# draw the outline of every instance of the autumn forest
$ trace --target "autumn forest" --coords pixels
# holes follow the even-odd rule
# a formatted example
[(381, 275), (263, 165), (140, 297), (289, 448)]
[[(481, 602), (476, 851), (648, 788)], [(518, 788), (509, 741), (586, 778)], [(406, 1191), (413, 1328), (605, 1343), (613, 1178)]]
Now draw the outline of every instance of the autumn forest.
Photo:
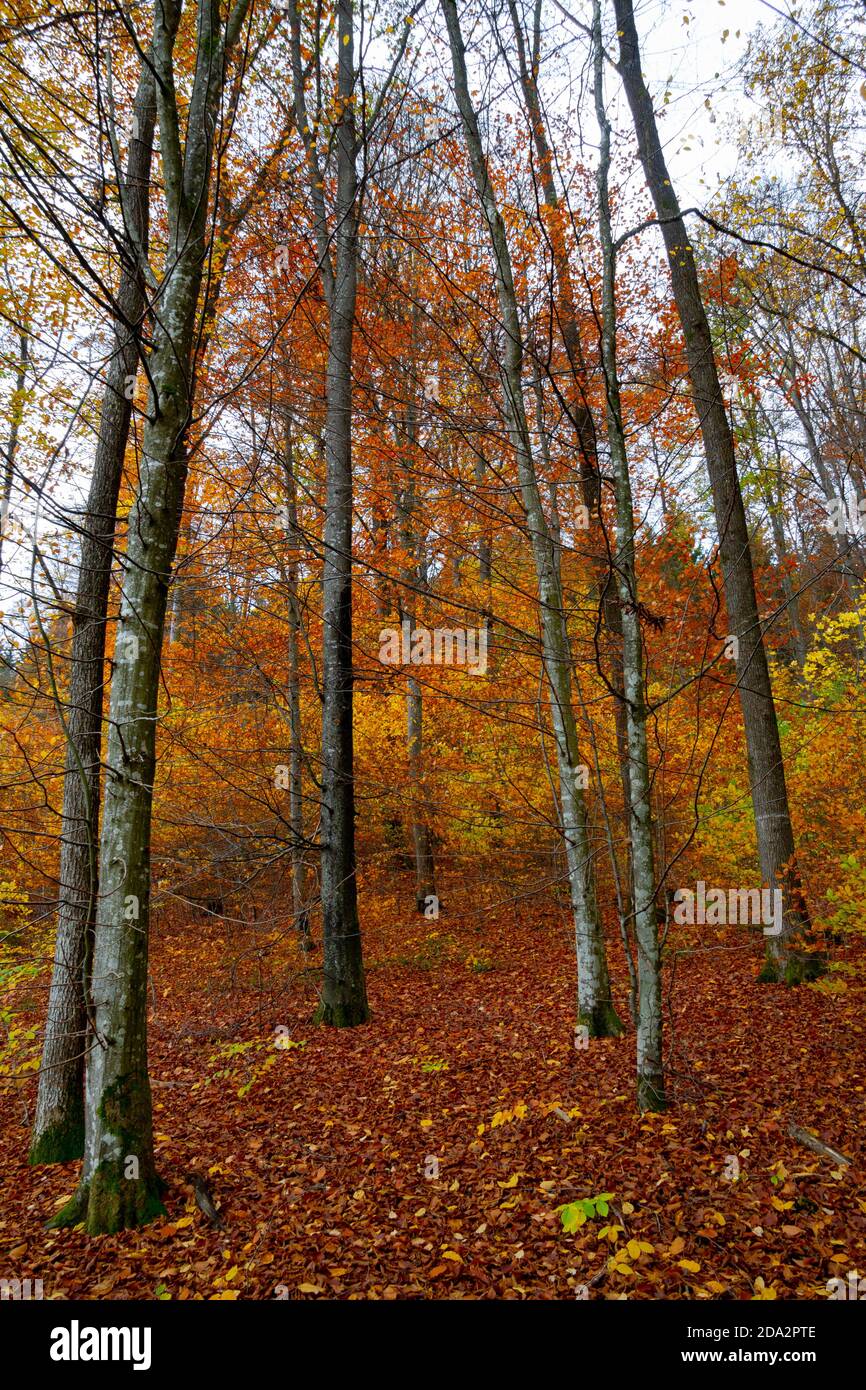
[[(690, 1327), (764, 1304), (866, 1299), (866, 865), (859, 832), (866, 829), (866, 307), (866, 3), (844, 0), (0, 0), (0, 1296), (12, 1300), (117, 1301), (559, 1301), (580, 1333), (579, 1303), (690, 1302)], [(70, 1333), (52, 1359), (89, 1359)]]

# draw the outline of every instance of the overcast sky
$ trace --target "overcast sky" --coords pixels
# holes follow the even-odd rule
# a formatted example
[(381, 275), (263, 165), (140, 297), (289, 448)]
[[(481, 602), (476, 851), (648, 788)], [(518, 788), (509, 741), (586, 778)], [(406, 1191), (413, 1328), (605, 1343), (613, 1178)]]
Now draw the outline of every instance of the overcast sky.
[[(761, 24), (772, 25), (778, 17), (759, 0), (694, 0), (690, 5), (674, 0), (639, 0), (636, 11), (643, 52), (644, 68), (654, 98), (658, 99), (667, 87), (673, 94), (661, 127), (669, 163), (682, 204), (707, 201), (707, 195), (717, 187), (719, 178), (731, 177), (737, 157), (731, 125), (747, 114), (737, 67), (742, 60), (749, 36)], [(786, 9), (785, 0), (778, 0), (778, 8)], [(713, 110), (704, 105), (709, 96)]]

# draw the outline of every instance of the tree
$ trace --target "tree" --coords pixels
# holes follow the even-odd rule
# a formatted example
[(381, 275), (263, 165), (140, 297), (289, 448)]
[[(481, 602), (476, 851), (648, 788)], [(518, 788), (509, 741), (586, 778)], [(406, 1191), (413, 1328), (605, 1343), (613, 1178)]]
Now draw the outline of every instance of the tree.
[(607, 434), (616, 492), (617, 538), (614, 566), (622, 616), (624, 705), (626, 713), (629, 765), (627, 810), (629, 818), (638, 985), (637, 1054), (637, 1100), (641, 1110), (662, 1110), (665, 1106), (662, 1043), (661, 975), (656, 906), (656, 892), (643, 642), (635, 560), (634, 509), (622, 407), (617, 350), (616, 254), (611, 221), (609, 179), (611, 132), (605, 101), (601, 0), (594, 0), (592, 26), (595, 109), (600, 131), (600, 150), (597, 171), (598, 213), (602, 263), (601, 351), (605, 382)]
[[(147, 299), (145, 268), (149, 240), (151, 167), (156, 110), (153, 72), (146, 56), (135, 100), (125, 177), (119, 181), (125, 226), (111, 358), (108, 364), (87, 507), (81, 525), (78, 582), (73, 621), (70, 680), (66, 721), (67, 753), (63, 789), (60, 871), (60, 899), (52, 978), (30, 1155), (31, 1163), (63, 1162), (82, 1156), (84, 1143), (84, 1061), (88, 1038), (88, 974), (99, 888), (98, 851), (105, 642), (118, 499), (128, 438)], [(176, 7), (168, 21), (176, 24), (180, 11)]]
[(783, 893), (783, 931), (768, 938), (765, 979), (799, 983), (813, 968), (798, 943), (809, 933), (810, 923), (797, 864), (778, 723), (755, 588), (750, 540), (737, 467), (734, 439), (726, 411), (692, 246), (664, 156), (651, 98), (643, 77), (633, 0), (614, 0), (619, 44), (618, 70), (624, 85), (637, 136), (639, 155), (668, 253), (673, 292), (685, 342), (689, 374), (711, 482), (727, 608), (735, 643), (737, 685), (744, 720), (751, 790), (761, 871), (764, 882)]
[(504, 341), (502, 369), (506, 419), (516, 459), (520, 491), (536, 573), (542, 633), (542, 661), (549, 692), (549, 703), (556, 745), (559, 795), (574, 918), (578, 975), (577, 1024), (587, 1028), (590, 1036), (617, 1035), (622, 1029), (612, 1000), (607, 960), (590, 853), (571, 686), (571, 655), (563, 603), (556, 545), (543, 509), (532, 451), (522, 385), (523, 339), (506, 230), (493, 188), (468, 83), (464, 44), (455, 0), (439, 0), (448, 30), (456, 97), (478, 197), (493, 258)]
[(83, 1220), (90, 1234), (143, 1224), (163, 1210), (153, 1156), (151, 1097), (147, 1066), (147, 963), (150, 898), (150, 845), (159, 683), (167, 594), (183, 508), (200, 294), (207, 266), (211, 182), (218, 148), (216, 134), (227, 69), (245, 23), (250, 0), (237, 0), (224, 24), (217, 0), (199, 0), (196, 10), (195, 66), (184, 128), (177, 94), (175, 49), (179, 4), (156, 2), (151, 50), (168, 224), (165, 272), (153, 299), (155, 325), (148, 365), (150, 388), (137, 493), (129, 525), (110, 700), (105, 805), (100, 846), (100, 888), (91, 979), (95, 1035), (87, 1054), (84, 1163), (76, 1195), (54, 1220), (60, 1226)]

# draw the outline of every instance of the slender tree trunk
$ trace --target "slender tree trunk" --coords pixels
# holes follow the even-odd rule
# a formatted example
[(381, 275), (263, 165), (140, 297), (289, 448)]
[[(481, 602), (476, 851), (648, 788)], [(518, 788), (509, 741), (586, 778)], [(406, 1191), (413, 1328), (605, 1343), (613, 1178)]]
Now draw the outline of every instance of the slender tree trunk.
[(635, 563), (634, 510), (623, 421), (618, 370), (615, 278), (616, 258), (612, 234), (609, 197), (610, 129), (604, 97), (601, 0), (593, 0), (593, 45), (595, 103), (600, 132), (600, 148), (597, 181), (603, 284), (601, 342), (606, 391), (606, 426), (616, 490), (617, 516), (616, 578), (622, 615), (624, 688), (628, 743), (630, 802), (628, 807), (633, 885), (634, 934), (637, 950), (638, 998), (637, 1048), (637, 1096), (640, 1110), (662, 1110), (665, 1106), (662, 1043), (661, 969), (656, 910), (656, 889), (644, 671), (644, 654)]
[(168, 590), (182, 513), (187, 470), (186, 438), (191, 416), (196, 324), (208, 248), (209, 194), (215, 156), (214, 137), (228, 54), (238, 39), (250, 0), (238, 0), (222, 35), (218, 0), (198, 0), (195, 70), (182, 144), (174, 81), (174, 48), (178, 7), (155, 0), (152, 54), (169, 229), (166, 271), (153, 307), (156, 323), (149, 367), (151, 386), (136, 499), (130, 519), (109, 711), (105, 808), (100, 846), (100, 884), (91, 980), (95, 1036), (87, 1054), (84, 1159), (78, 1191), (52, 1224), (67, 1225), (83, 1220), (89, 1233), (111, 1232), (145, 1223), (163, 1211), (153, 1152), (151, 1093), (147, 1065), (147, 977), (150, 879), (150, 839), (161, 657)]
[(503, 374), (506, 416), (517, 463), (518, 481), (530, 539), (538, 586), (542, 634), (542, 659), (548, 690), (557, 757), (561, 823), (565, 842), (578, 963), (578, 1022), (593, 1036), (617, 1035), (622, 1029), (612, 1001), (605, 946), (596, 895), (594, 870), (590, 850), (575, 721), (571, 697), (571, 656), (554, 543), (545, 516), (536, 475), (522, 389), (523, 348), (517, 300), (505, 228), (489, 178), (476, 115), (469, 92), (464, 47), (455, 0), (440, 0), (449, 35), (456, 94), (477, 191), (495, 261), (498, 301), (505, 331)]
[(303, 752), (300, 695), (300, 647), (301, 619), (299, 599), (299, 567), (295, 556), (300, 545), (300, 532), (298, 524), (297, 495), (291, 427), (287, 417), (283, 456), (285, 473), (289, 543), (293, 555), (287, 570), (288, 616), (288, 693), (290, 732), (289, 797), (289, 821), (292, 838), (291, 855), (291, 875), (293, 926), (298, 931), (304, 951), (310, 948), (309, 910), (307, 895), (307, 870), (305, 854), (303, 788)]
[(337, 184), (334, 239), (336, 247), (333, 287), (330, 299), (330, 326), (326, 386), (326, 511), (324, 533), (323, 597), (322, 825), (321, 888), (323, 919), (324, 975), (318, 1021), (337, 1026), (355, 1026), (369, 1019), (357, 902), (355, 851), (352, 613), (352, 353), (357, 284), (357, 196), (353, 0), (337, 0), (338, 69)]
[(21, 423), (23, 418), (27, 371), (30, 353), (30, 337), (28, 331), (22, 331), (19, 336), (19, 354), (14, 391), (11, 402), (8, 439), (3, 449), (3, 472), (0, 487), (0, 573), (2, 575), (3, 547), (11, 500)]
[[(422, 914), (436, 896), (435, 871), (429, 808), (424, 782), (423, 737), (423, 695), (421, 683), (412, 675), (408, 676), (406, 688), (407, 754), (412, 794), (410, 810), (416, 881), (415, 902), (417, 911)], [(420, 542), (414, 527), (416, 498), (410, 460), (410, 481), (406, 487), (395, 486), (396, 502), (401, 547), (409, 558), (402, 571), (405, 597), (399, 606), (401, 622), (408, 622), (410, 632), (414, 630), (416, 619), (416, 601), (426, 584), (427, 570)], [(411, 398), (406, 405), (405, 438), (411, 450), (417, 444), (418, 424), (416, 402)], [(409, 350), (414, 360), (417, 350), (418, 311), (414, 310)]]
[[(599, 471), (595, 422), (587, 398), (587, 373), (582, 344), (566, 232), (565, 212), (557, 190), (553, 155), (549, 145), (537, 80), (541, 38), (540, 28), (542, 0), (535, 0), (532, 51), (528, 54), (525, 35), (516, 0), (508, 0), (518, 59), (522, 93), (538, 161), (538, 176), (543, 196), (554, 271), (557, 320), (576, 392), (567, 407), (576, 435), (580, 456), (581, 496), (595, 534), (605, 540), (605, 552), (590, 553), (589, 560), (595, 582), (600, 623), (607, 635), (606, 650), (597, 652), (600, 666), (609, 670), (609, 683), (613, 693), (618, 756), (625, 818), (631, 798), (629, 753), (622, 664), (622, 620), (616, 586), (611, 575), (609, 544), (603, 530), (601, 510), (601, 480)], [(629, 898), (624, 903), (624, 931), (633, 912)], [(631, 881), (629, 853), (626, 849), (625, 884)]]
[(416, 879), (415, 901), (418, 912), (424, 913), (436, 898), (435, 867), (428, 807), (425, 791), (423, 769), (423, 707), (421, 686), (413, 675), (407, 681), (406, 705), (407, 717), (407, 743), (410, 778), (413, 790), (412, 831)]
[(155, 96), (152, 70), (144, 63), (136, 96), (126, 175), (126, 214), (132, 223), (132, 239), (127, 242), (117, 297), (118, 315), (103, 397), (93, 471), (81, 536), (78, 587), (73, 618), (69, 701), (66, 722), (67, 751), (64, 778), (60, 865), (60, 898), (54, 960), (30, 1157), (30, 1163), (64, 1162), (82, 1156), (84, 1147), (84, 1063), (87, 1039), (86, 964), (92, 941), (99, 884), (98, 849), (106, 627), (118, 497), (132, 413), (132, 390), (139, 360), (139, 333), (148, 298), (140, 260), (148, 245), (150, 181), (155, 119)]
[(640, 157), (667, 248), (675, 300), (683, 332), (695, 406), (701, 428), (713, 496), (728, 615), (738, 646), (736, 668), (744, 723), (761, 874), (765, 884), (783, 891), (783, 927), (779, 935), (767, 937), (767, 956), (762, 978), (797, 983), (815, 967), (797, 945), (809, 935), (810, 923), (797, 864), (777, 718), (757, 602), (747, 522), (737, 470), (734, 442), (725, 407), (692, 247), (664, 158), (652, 102), (643, 78), (632, 0), (614, 0), (620, 55), (619, 68), (634, 121)]

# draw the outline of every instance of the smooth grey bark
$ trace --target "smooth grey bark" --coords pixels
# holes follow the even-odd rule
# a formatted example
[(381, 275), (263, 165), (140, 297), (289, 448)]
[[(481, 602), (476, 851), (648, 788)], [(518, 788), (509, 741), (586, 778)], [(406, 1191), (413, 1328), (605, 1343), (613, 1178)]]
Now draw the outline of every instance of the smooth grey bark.
[(417, 912), (424, 913), (431, 905), (431, 900), (436, 900), (435, 867), (430, 820), (430, 810), (424, 782), (423, 747), (423, 700), (421, 687), (415, 676), (409, 676), (407, 683), (406, 705), (407, 723), (407, 746), (410, 780), (413, 788), (412, 833), (416, 880), (415, 901)]
[[(410, 673), (406, 686), (407, 757), (412, 795), (410, 810), (415, 873), (415, 907), (422, 914), (432, 899), (436, 899), (435, 874), (430, 808), (425, 787), (423, 749), (423, 694), (420, 682)], [(414, 480), (411, 476), (406, 486), (394, 486), (401, 547), (408, 557), (402, 575), (405, 596), (399, 606), (401, 623), (408, 620), (410, 632), (414, 630), (416, 619), (416, 596), (426, 588), (427, 573), (420, 542), (414, 528), (414, 515), (417, 507)], [(416, 445), (418, 433), (418, 414), (415, 399), (410, 399), (407, 404), (404, 435), (411, 449)], [(413, 358), (417, 349), (418, 310), (414, 310), (409, 350)]]
[[(583, 351), (566, 232), (565, 212), (557, 189), (553, 154), (549, 144), (538, 84), (541, 37), (541, 0), (535, 0), (532, 47), (529, 53), (516, 0), (507, 0), (515, 39), (521, 89), (537, 157), (538, 176), (548, 217), (547, 224), (554, 273), (557, 321), (577, 395), (567, 404), (580, 452), (581, 496), (596, 535), (603, 536), (606, 551), (588, 555), (596, 587), (598, 614), (596, 641), (598, 666), (613, 695), (619, 768), (625, 817), (631, 800), (629, 754), (622, 665), (622, 619), (601, 512), (602, 495), (595, 422), (587, 397), (587, 369)], [(623, 932), (632, 916), (631, 899), (623, 903)], [(603, 654), (599, 640), (601, 626), (607, 634), (606, 649)], [(626, 853), (626, 879), (631, 880), (630, 862)], [(603, 659), (609, 670), (609, 678), (604, 674)], [(618, 864), (613, 871), (620, 878)]]
[(637, 1046), (637, 1096), (639, 1109), (657, 1111), (666, 1107), (662, 1052), (661, 967), (656, 908), (656, 882), (644, 670), (645, 660), (635, 562), (635, 535), (633, 501), (623, 420), (617, 352), (616, 288), (616, 257), (611, 222), (609, 184), (611, 131), (604, 96), (601, 0), (594, 0), (592, 29), (595, 108), (600, 132), (600, 151), (596, 176), (602, 265), (601, 353), (605, 379), (607, 435), (615, 482), (617, 521), (615, 572), (622, 616), (624, 700), (627, 724), (630, 800), (628, 806), (633, 889), (634, 934), (637, 956), (638, 996)]
[(214, 139), (228, 58), (240, 34), (250, 0), (237, 0), (223, 31), (218, 0), (198, 0), (194, 73), (183, 140), (173, 77), (178, 5), (155, 0), (152, 54), (169, 234), (165, 272), (153, 305), (155, 324), (148, 366), (151, 383), (137, 492), (130, 518), (109, 709), (105, 801), (100, 850), (100, 881), (91, 982), (95, 1037), (87, 1053), (84, 1158), (78, 1191), (52, 1224), (67, 1225), (82, 1221), (91, 1235), (143, 1224), (163, 1211), (153, 1152), (151, 1093), (147, 1067), (147, 974), (150, 879), (150, 836), (162, 646), (168, 590), (182, 512), (187, 470), (186, 437), (190, 425), (198, 310), (208, 251), (209, 196), (216, 152)]
[(798, 983), (815, 967), (799, 946), (810, 935), (810, 922), (797, 863), (777, 717), (757, 602), (747, 522), (737, 468), (734, 440), (725, 407), (692, 247), (664, 157), (651, 97), (644, 81), (632, 0), (614, 0), (619, 46), (618, 70), (625, 88), (637, 136), (639, 154), (667, 249), (674, 296), (686, 346), (688, 369), (710, 477), (729, 620), (739, 645), (736, 662), (737, 682), (744, 723), (761, 874), (765, 884), (783, 891), (783, 930), (778, 936), (768, 936), (763, 979)]
[(289, 768), (289, 825), (292, 838), (291, 851), (291, 880), (293, 925), (300, 935), (303, 950), (310, 948), (310, 931), (304, 832), (303, 757), (300, 691), (300, 642), (302, 626), (299, 598), (299, 567), (296, 555), (301, 538), (298, 522), (297, 495), (291, 424), (287, 416), (286, 422), (283, 455), (289, 544), (292, 556), (286, 570), (286, 582), (288, 605), (288, 698), (290, 731)]
[(128, 151), (123, 206), (127, 225), (117, 303), (113, 349), (106, 375), (91, 482), (81, 532), (78, 584), (72, 626), (70, 685), (65, 723), (67, 746), (63, 790), (58, 921), (34, 1125), (29, 1158), (31, 1163), (63, 1162), (82, 1156), (84, 1148), (84, 1065), (88, 1028), (86, 966), (92, 941), (99, 884), (98, 855), (105, 645), (117, 505), (133, 405), (128, 384), (134, 381), (139, 362), (141, 326), (148, 302), (141, 258), (148, 252), (151, 165), (156, 112), (153, 74), (145, 62), (134, 101), (134, 123)]
[(352, 0), (337, 0), (337, 84), (334, 140), (336, 149), (337, 177), (333, 235), (329, 236), (322, 177), (315, 142), (315, 127), (307, 113), (297, 4), (289, 4), (296, 122), (305, 144), (321, 276), (329, 323), (326, 381), (325, 454), (326, 473), (322, 592), (323, 613), (321, 819), (321, 891), (323, 930), (323, 984), (316, 1020), (336, 1027), (363, 1024), (369, 1017), (357, 900), (355, 847), (352, 614), (352, 352), (357, 289), (358, 241), (358, 147), (355, 116), (354, 25)]
[(476, 115), (469, 92), (464, 45), (455, 0), (439, 0), (449, 35), (456, 96), (476, 188), (494, 259), (499, 307), (505, 331), (502, 370), (506, 418), (517, 464), (518, 480), (537, 579), (542, 635), (542, 657), (556, 747), (561, 824), (566, 848), (578, 970), (577, 1021), (593, 1036), (617, 1035), (622, 1027), (612, 1001), (606, 952), (596, 893), (594, 868), (590, 849), (572, 696), (571, 654), (558, 569), (556, 547), (543, 508), (533, 456), (522, 385), (523, 345), (518, 306), (505, 227), (491, 184)]

